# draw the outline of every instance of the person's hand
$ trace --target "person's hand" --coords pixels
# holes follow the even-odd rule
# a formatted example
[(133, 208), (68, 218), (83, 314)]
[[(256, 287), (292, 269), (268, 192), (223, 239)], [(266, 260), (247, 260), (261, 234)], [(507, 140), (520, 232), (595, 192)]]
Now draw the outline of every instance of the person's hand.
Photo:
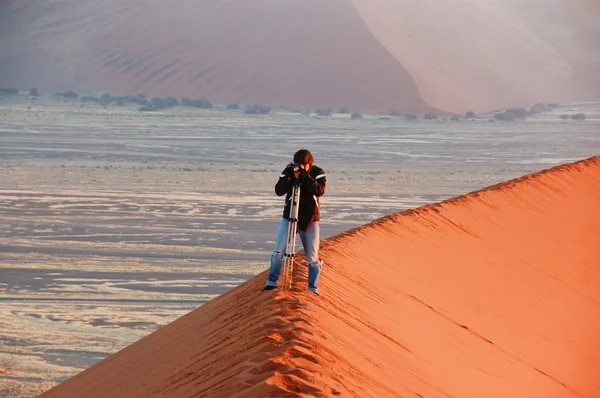
[(297, 174), (298, 174), (296, 178), (301, 182), (305, 181), (307, 177), (309, 174), (307, 170), (303, 167), (301, 167), (298, 172)]
[(292, 179), (295, 178), (295, 175), (293, 163), (289, 163), (285, 169), (284, 172), (288, 178)]

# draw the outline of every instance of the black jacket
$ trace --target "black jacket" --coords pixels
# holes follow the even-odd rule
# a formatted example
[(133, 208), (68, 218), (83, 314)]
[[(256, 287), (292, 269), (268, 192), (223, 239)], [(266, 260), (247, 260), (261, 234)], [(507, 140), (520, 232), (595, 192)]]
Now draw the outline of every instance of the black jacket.
[[(298, 229), (302, 231), (308, 231), (312, 223), (320, 220), (320, 202), (319, 197), (325, 193), (326, 183), (326, 178), (324, 170), (314, 165), (313, 165), (309, 171), (304, 173), (304, 179), (300, 184), (300, 197), (298, 221)], [(283, 218), (289, 218), (289, 213), (290, 209), (293, 184), (297, 182), (295, 178), (286, 166), (275, 186), (275, 193), (279, 196), (286, 194), (286, 204), (283, 213)]]

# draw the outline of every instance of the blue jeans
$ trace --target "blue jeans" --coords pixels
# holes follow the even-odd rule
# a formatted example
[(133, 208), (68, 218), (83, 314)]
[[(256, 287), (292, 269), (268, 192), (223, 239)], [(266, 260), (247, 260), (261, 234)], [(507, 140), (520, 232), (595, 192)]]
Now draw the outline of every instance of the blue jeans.
[[(320, 230), (318, 222), (314, 222), (306, 232), (298, 230), (305, 253), (308, 264), (308, 289), (318, 294), (318, 279), (322, 264), (318, 257), (319, 244), (320, 240)], [(281, 272), (282, 261), (285, 255), (285, 250), (287, 243), (287, 232), (289, 221), (283, 217), (278, 229), (275, 245), (271, 258), (271, 262), (269, 274), (266, 286), (277, 286), (277, 282)]]

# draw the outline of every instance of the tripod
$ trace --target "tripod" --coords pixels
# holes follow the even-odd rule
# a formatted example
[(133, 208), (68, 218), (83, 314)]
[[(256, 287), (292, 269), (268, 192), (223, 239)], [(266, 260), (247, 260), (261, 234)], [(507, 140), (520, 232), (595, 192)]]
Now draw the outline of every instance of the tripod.
[(295, 252), (297, 228), (300, 194), (300, 185), (297, 181), (293, 186), (292, 191), (290, 208), (288, 220), (289, 220), (287, 234), (286, 246), (284, 260), (282, 266), (281, 284), (283, 289), (288, 289), (292, 287), (293, 265)]

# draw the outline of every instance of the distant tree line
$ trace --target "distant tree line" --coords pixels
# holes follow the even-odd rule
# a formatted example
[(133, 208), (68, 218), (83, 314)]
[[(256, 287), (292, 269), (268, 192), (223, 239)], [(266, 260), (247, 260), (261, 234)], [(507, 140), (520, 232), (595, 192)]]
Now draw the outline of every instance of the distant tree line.
[(530, 116), (540, 113), (550, 111), (555, 108), (559, 106), (559, 104), (552, 103), (548, 104), (538, 103), (529, 108), (518, 108), (508, 109), (501, 112), (498, 112), (493, 115), (494, 119), (502, 121), (511, 121), (524, 118)]
[[(139, 111), (157, 111), (178, 106), (184, 106), (202, 109), (212, 109), (216, 107), (207, 99), (196, 99), (182, 98), (181, 101), (174, 97), (155, 97), (148, 99), (145, 94), (139, 94), (132, 96), (117, 96), (107, 93), (98, 97), (86, 95), (81, 97), (75, 91), (55, 92), (56, 97), (72, 100), (79, 99), (84, 103), (91, 102), (106, 106), (112, 104), (123, 106), (127, 104), (140, 105)], [(498, 120), (513, 120), (549, 110), (559, 104), (537, 104), (530, 108), (517, 108), (495, 113), (494, 118)], [(294, 109), (281, 105), (280, 108), (291, 113), (300, 113), (307, 116), (313, 113), (320, 117), (330, 117), (335, 113), (342, 115), (350, 115), (350, 119), (363, 119), (363, 114), (359, 112), (354, 112), (346, 107), (341, 107), (335, 112), (330, 108), (317, 108), (313, 110)], [(267, 115), (271, 113), (271, 107), (264, 105), (255, 105), (243, 107), (236, 103), (232, 103), (225, 106), (226, 110), (237, 110), (244, 109), (244, 113), (248, 115)], [(20, 90), (13, 88), (0, 88), (0, 95), (18, 95)], [(561, 119), (585, 120), (585, 115), (578, 114), (571, 116), (561, 115)], [(436, 120), (439, 116), (432, 112), (422, 115), (423, 120)], [(416, 114), (408, 113), (403, 115), (404, 119), (410, 121), (420, 119)], [(401, 117), (400, 111), (394, 109), (389, 111), (389, 116), (396, 117)], [(39, 95), (39, 91), (35, 88), (31, 88), (28, 96), (35, 97)], [(464, 118), (471, 119), (476, 117), (475, 112), (467, 112)], [(460, 120), (459, 115), (452, 115), (449, 120)], [(377, 120), (392, 120), (388, 116)]]
[(571, 115), (565, 114), (560, 115), (560, 119), (563, 120), (569, 120), (569, 119), (573, 120), (582, 121), (586, 120), (586, 115), (583, 113), (579, 113)]

